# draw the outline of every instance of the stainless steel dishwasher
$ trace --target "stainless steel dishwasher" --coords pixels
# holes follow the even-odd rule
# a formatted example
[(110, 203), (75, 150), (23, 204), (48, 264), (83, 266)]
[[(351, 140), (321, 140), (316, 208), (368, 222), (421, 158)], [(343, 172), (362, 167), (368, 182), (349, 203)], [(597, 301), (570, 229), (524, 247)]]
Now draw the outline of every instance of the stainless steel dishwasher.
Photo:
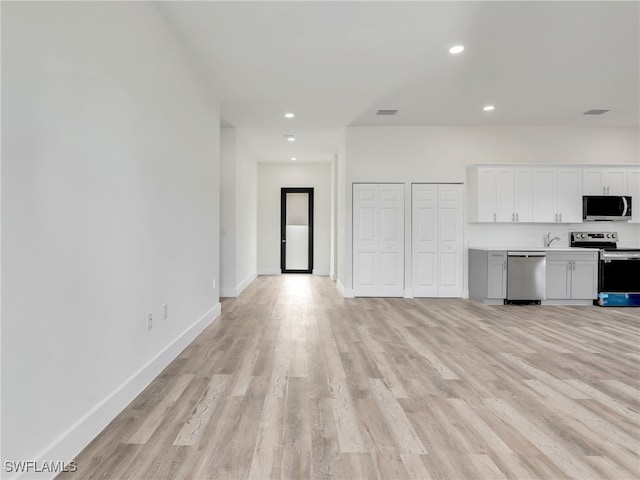
[(539, 251), (507, 251), (507, 294), (506, 303), (531, 303), (539, 304), (541, 300), (546, 299), (546, 256), (545, 252)]

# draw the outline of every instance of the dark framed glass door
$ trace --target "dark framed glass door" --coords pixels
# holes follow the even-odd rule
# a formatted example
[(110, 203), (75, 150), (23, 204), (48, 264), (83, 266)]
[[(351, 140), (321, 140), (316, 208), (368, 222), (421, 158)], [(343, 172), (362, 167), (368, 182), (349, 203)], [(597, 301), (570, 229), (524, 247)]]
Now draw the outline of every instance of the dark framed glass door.
[(314, 201), (314, 189), (305, 187), (282, 187), (281, 192), (281, 273), (313, 273), (313, 223)]

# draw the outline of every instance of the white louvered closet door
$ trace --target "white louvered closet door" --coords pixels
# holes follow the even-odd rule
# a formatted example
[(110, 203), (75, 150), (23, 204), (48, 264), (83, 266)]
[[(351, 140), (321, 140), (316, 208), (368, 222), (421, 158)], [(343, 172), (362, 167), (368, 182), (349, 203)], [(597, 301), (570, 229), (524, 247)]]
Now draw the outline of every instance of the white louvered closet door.
[(399, 297), (403, 296), (404, 282), (404, 184), (353, 184), (353, 285), (355, 296), (376, 296)]

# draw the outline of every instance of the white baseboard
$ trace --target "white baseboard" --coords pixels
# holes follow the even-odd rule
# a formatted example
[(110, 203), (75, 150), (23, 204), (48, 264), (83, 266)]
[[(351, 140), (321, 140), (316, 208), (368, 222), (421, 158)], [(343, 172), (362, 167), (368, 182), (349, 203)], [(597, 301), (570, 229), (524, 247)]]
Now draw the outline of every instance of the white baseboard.
[(258, 271), (258, 275), (281, 275), (281, 271), (278, 267), (278, 269), (262, 269)]
[(253, 273), (248, 276), (238, 285), (236, 289), (237, 291), (237, 295), (240, 295), (257, 277), (257, 273)]
[(236, 288), (229, 288), (221, 287), (220, 290), (220, 297), (229, 298), (233, 298), (238, 296), (238, 293)]
[(313, 271), (313, 275), (318, 276), (329, 276), (329, 272), (324, 270), (318, 270), (314, 269)]
[[(35, 457), (38, 465), (42, 465), (45, 461), (54, 462), (61, 460), (70, 461), (96, 436), (138, 395), (155, 379), (166, 366), (170, 363), (209, 325), (221, 314), (221, 304), (219, 302), (195, 322), (153, 358), (72, 425), (61, 435)], [(42, 472), (36, 473), (32, 471), (24, 474), (17, 474), (12, 479), (47, 480), (51, 479), (60, 472)]]
[(353, 291), (354, 290), (345, 288), (341, 281), (337, 279), (336, 284), (336, 286), (339, 292), (340, 293), (346, 298), (353, 298)]
[(227, 298), (233, 298), (238, 297), (247, 286), (251, 284), (251, 282), (257, 278), (257, 274), (253, 273), (243, 280), (239, 285), (234, 288), (220, 288), (220, 296)]

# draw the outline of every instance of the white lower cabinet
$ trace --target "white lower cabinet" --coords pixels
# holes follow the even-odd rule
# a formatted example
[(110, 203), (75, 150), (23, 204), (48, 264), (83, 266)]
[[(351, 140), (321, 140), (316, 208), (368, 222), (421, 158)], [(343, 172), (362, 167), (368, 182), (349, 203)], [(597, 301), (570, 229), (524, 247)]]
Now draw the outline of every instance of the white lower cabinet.
[(578, 303), (591, 304), (597, 296), (598, 252), (547, 252), (546, 259), (546, 300), (542, 303)]

